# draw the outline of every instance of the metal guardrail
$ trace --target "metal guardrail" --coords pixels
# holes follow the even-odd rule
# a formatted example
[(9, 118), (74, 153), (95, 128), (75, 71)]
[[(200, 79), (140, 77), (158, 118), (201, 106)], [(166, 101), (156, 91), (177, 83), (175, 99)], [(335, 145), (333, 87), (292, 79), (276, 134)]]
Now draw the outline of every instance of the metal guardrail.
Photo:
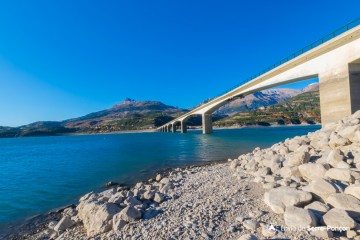
[(278, 62), (266, 68), (261, 71), (238, 84), (226, 91), (210, 99), (208, 102), (227, 93), (236, 88), (260, 76), (269, 71), (274, 69), (279, 66), (297, 57), (306, 52), (307, 52), (324, 43), (357, 26), (360, 25), (360, 18), (357, 18), (351, 22), (341, 27), (321, 38), (317, 40), (297, 51), (289, 55)]

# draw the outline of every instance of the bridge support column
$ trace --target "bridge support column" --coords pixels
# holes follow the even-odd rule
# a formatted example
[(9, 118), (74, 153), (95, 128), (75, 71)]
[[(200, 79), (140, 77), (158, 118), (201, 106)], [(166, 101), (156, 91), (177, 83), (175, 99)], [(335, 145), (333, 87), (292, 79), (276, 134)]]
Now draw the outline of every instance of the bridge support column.
[(324, 127), (328, 123), (335, 122), (345, 117), (350, 115), (360, 109), (360, 61), (358, 60), (357, 62), (346, 64), (339, 66), (335, 66), (319, 74), (320, 92), (321, 122)]
[(171, 130), (174, 134), (176, 131), (176, 124), (174, 124), (176, 123), (172, 124)]
[(208, 134), (212, 133), (212, 114), (208, 114), (204, 113), (203, 115), (202, 113), (202, 126), (203, 134)]
[(186, 133), (187, 131), (186, 121), (184, 120), (182, 120), (181, 123), (181, 133)]

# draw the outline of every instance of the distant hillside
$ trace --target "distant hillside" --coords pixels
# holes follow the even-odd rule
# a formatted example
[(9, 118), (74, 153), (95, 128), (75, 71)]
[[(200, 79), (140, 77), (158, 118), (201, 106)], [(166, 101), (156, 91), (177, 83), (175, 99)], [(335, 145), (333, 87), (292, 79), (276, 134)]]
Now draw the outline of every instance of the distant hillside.
[[(41, 121), (18, 127), (13, 128), (9, 127), (0, 127), (0, 137), (46, 136), (52, 136), (73, 133), (105, 133), (121, 131), (140, 130), (154, 129), (189, 111), (171, 106), (165, 104), (157, 101), (136, 101), (128, 98), (108, 109), (92, 113), (81, 117), (58, 122), (54, 121)], [(311, 123), (316, 122), (320, 122), (318, 84), (311, 84), (302, 90), (286, 89), (274, 89), (266, 90), (249, 95), (242, 99), (236, 100), (222, 107), (213, 114), (214, 126), (232, 126), (256, 124), (268, 125), (272, 123), (282, 124), (307, 122)], [(194, 116), (188, 119), (188, 126), (197, 126), (201, 125), (201, 116)]]
[(266, 107), (262, 107), (256, 110), (244, 111), (229, 117), (221, 119), (215, 122), (214, 125), (220, 127), (238, 126), (255, 125), (262, 125), (267, 126), (273, 124), (277, 124), (281, 125), (288, 124), (299, 124), (303, 123), (312, 124), (321, 123), (320, 114), (319, 93), (315, 87), (307, 92), (302, 93), (285, 102)]
[(251, 110), (256, 109), (260, 107), (268, 106), (283, 102), (301, 93), (301, 90), (289, 89), (268, 89), (270, 90), (265, 90), (248, 95), (243, 98), (235, 100), (225, 105), (218, 109), (215, 113), (225, 115), (232, 115), (245, 110)]
[(304, 92), (314, 91), (318, 91), (319, 87), (318, 83), (312, 83), (307, 86), (303, 89), (299, 90), (287, 88), (273, 89), (265, 90), (248, 95), (241, 99), (237, 99), (223, 106), (216, 111), (215, 114), (226, 115), (230, 116), (242, 111), (259, 109), (257, 108), (261, 107), (265, 107), (284, 102)]
[(137, 101), (129, 99), (125, 99), (125, 100), (109, 109), (89, 114), (79, 118), (64, 121), (66, 127), (73, 128), (80, 128), (80, 132), (106, 132), (130, 130), (150, 129), (163, 124), (177, 116), (178, 116), (186, 112), (185, 110), (169, 106), (157, 101)]
[(91, 113), (82, 117), (67, 120), (59, 122), (43, 121), (45, 122), (37, 122), (23, 126), (14, 128), (4, 127), (0, 127), (0, 137), (42, 136), (48, 136), (65, 134), (70, 133), (103, 133), (121, 131), (152, 129), (165, 123), (186, 112), (188, 110), (181, 109), (163, 104), (163, 103), (155, 101), (136, 101), (128, 98), (109, 109), (97, 112)]

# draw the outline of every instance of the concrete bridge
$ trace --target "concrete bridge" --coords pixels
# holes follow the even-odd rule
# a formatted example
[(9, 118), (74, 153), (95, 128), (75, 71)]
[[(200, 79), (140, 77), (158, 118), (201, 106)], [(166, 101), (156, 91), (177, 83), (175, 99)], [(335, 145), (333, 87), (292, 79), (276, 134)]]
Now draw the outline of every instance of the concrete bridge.
[(294, 82), (316, 78), (319, 78), (321, 117), (323, 125), (336, 121), (355, 112), (360, 109), (360, 18), (352, 22), (308, 46), (286, 58), (278, 64), (276, 64), (232, 90), (221, 95), (183, 115), (158, 128), (159, 131), (170, 132), (176, 132), (176, 126), (180, 124), (182, 134), (187, 132), (186, 122), (191, 116), (198, 115), (202, 115), (202, 129), (204, 134), (208, 134), (212, 132), (212, 113), (225, 104), (237, 98), (241, 98), (252, 93), (266, 89)]

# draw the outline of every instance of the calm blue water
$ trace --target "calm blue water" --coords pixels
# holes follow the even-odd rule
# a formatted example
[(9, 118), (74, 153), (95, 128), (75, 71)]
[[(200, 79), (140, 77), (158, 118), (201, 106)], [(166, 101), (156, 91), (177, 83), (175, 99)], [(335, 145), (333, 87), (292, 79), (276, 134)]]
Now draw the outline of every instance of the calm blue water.
[(199, 131), (190, 131), (186, 134), (160, 133), (142, 133), (50, 137), (26, 138), (0, 139), (0, 232), (4, 231), (6, 225), (13, 222), (23, 220), (28, 217), (68, 204), (76, 202), (79, 196), (93, 190), (98, 190), (108, 181), (115, 181), (130, 184), (146, 179), (162, 168), (181, 166), (200, 163), (208, 161), (214, 161), (237, 157), (241, 153), (249, 152), (258, 146), (267, 147), (288, 137), (305, 134), (320, 128), (318, 126), (294, 127), (250, 128), (238, 129), (216, 130), (210, 135), (204, 135)]

